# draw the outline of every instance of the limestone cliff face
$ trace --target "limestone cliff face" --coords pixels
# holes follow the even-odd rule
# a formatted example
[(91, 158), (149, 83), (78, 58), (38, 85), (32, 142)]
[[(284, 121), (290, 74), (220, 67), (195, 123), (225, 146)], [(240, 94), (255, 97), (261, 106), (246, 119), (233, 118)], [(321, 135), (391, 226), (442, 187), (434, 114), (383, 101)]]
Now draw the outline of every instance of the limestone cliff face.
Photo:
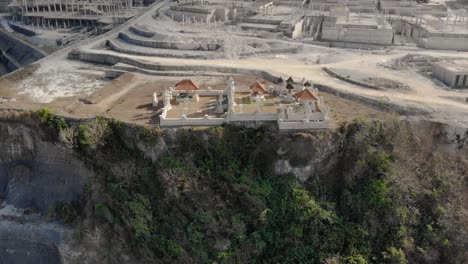
[[(64, 225), (47, 221), (45, 216), (53, 209), (57, 202), (69, 203), (83, 197), (83, 192), (88, 181), (95, 176), (88, 163), (72, 150), (65, 150), (56, 144), (56, 139), (50, 139), (48, 133), (34, 125), (16, 121), (0, 121), (0, 196), (2, 203), (0, 210), (0, 262), (5, 259), (9, 263), (63, 263), (61, 256), (71, 249), (70, 238), (72, 230)], [(333, 182), (343, 160), (343, 148), (347, 144), (348, 126), (331, 131), (324, 131), (309, 133), (279, 133), (272, 131), (265, 133), (265, 138), (260, 138), (252, 156), (261, 161), (259, 166), (266, 166), (268, 170), (277, 175), (292, 174), (302, 182), (312, 183), (320, 188), (329, 182)], [(199, 147), (210, 153), (210, 141), (219, 140), (219, 135), (212, 131), (177, 129), (143, 132), (141, 128), (124, 126), (116, 136), (120, 139), (116, 142), (154, 162), (158, 162), (160, 158), (179, 149), (192, 161), (198, 158), (181, 141), (180, 132), (198, 139)], [(468, 153), (468, 129), (429, 122), (416, 122), (409, 126), (423, 148)], [(162, 184), (169, 188), (179, 179), (160, 179)], [(38, 214), (25, 214), (24, 210), (36, 212)], [(111, 156), (118, 157), (118, 153), (107, 153)], [(86, 159), (94, 159), (88, 152)]]
[(46, 141), (42, 139), (40, 133), (35, 129), (22, 124), (4, 122), (0, 124), (0, 155), (0, 193), (4, 198), (7, 203), (13, 205), (18, 208), (31, 208), (45, 214), (59, 202), (70, 202), (79, 198), (82, 193), (87, 180), (92, 174), (76, 156), (62, 149), (51, 142)]
[[(303, 182), (314, 178), (325, 180), (332, 175), (341, 159), (341, 150), (346, 141), (346, 127), (332, 131), (324, 131), (309, 133), (286, 133), (274, 135), (273, 142), (261, 147), (262, 155), (270, 155), (271, 163), (266, 165), (277, 175), (291, 174)], [(444, 151), (468, 153), (468, 129), (435, 122), (422, 121), (408, 123), (410, 131), (420, 140), (420, 146), (430, 151), (435, 149)], [(130, 127), (123, 130), (122, 139), (126, 147), (141, 152), (147, 158), (154, 162), (160, 157), (178, 146), (177, 129), (167, 129), (160, 133), (164, 135), (152, 140), (147, 140), (139, 134), (136, 129)], [(205, 142), (212, 140), (209, 134), (201, 131), (196, 131)]]
[(291, 137), (285, 138), (280, 142), (276, 151), (278, 157), (277, 161), (273, 164), (275, 173), (280, 175), (285, 174), (291, 174), (303, 182), (315, 177), (319, 178), (331, 172), (336, 166), (340, 158), (340, 151), (345, 137), (339, 131), (335, 131), (331, 133), (323, 133), (314, 135), (303, 133), (299, 133)]
[(52, 212), (57, 202), (69, 203), (80, 198), (87, 180), (93, 174), (84, 165), (77, 156), (62, 149), (51, 142), (43, 139), (40, 129), (17, 122), (0, 122), (0, 193), (1, 197), (0, 216), (0, 262), (14, 264), (18, 263), (27, 264), (58, 264), (62, 262), (59, 248), (69, 243), (72, 229), (57, 223), (47, 221), (45, 215)]

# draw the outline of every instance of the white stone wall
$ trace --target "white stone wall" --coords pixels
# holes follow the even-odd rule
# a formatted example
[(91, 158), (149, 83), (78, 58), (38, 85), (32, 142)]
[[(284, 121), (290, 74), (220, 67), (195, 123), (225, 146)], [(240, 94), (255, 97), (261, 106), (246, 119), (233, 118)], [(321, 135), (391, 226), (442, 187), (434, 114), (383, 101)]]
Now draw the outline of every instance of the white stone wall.
[(351, 42), (362, 43), (377, 44), (384, 45), (388, 45), (392, 44), (393, 34), (393, 29), (377, 29), (355, 28), (350, 28), (328, 27), (323, 27), (322, 32), (322, 40)]
[(401, 31), (401, 34), (406, 37), (412, 39), (420, 46), (424, 48), (431, 49), (451, 50), (464, 51), (468, 51), (468, 36), (458, 35), (453, 35), (446, 33), (438, 33), (436, 37), (434, 33), (431, 33), (426, 30), (418, 25), (414, 25), (406, 21), (401, 21), (402, 25), (400, 26), (396, 26), (397, 31)]
[(203, 118), (185, 118), (187, 117), (183, 116), (180, 118), (166, 118), (161, 115), (160, 118), (160, 126), (162, 127), (179, 126), (216, 126), (221, 125), (223, 124), (225, 119), (223, 118), (218, 118), (206, 116)]
[(314, 113), (309, 114), (310, 120), (306, 120), (302, 113), (301, 118), (284, 120), (280, 120), (277, 113), (264, 113), (260, 112), (252, 113), (236, 113), (227, 115), (225, 118), (219, 117), (212, 117), (207, 115), (202, 118), (188, 118), (184, 115), (180, 118), (167, 118), (168, 107), (164, 107), (161, 115), (160, 116), (160, 127), (183, 126), (213, 126), (222, 125), (223, 123), (238, 122), (277, 122), (280, 129), (292, 130), (303, 129), (323, 129), (328, 128), (328, 124), (327, 111)]
[(275, 121), (277, 120), (277, 113), (237, 113), (229, 115), (226, 118), (206, 116), (202, 118), (188, 118), (184, 116), (180, 118), (166, 118), (167, 114), (167, 109), (164, 107), (163, 112), (160, 116), (160, 127), (175, 126), (211, 126), (220, 125), (224, 123), (235, 122), (246, 122), (250, 121), (254, 122)]
[(320, 129), (327, 129), (328, 127), (328, 120), (324, 120), (326, 121), (310, 122), (288, 122), (278, 121), (278, 126), (280, 130), (299, 130)]
[(227, 122), (246, 121), (276, 121), (278, 117), (278, 113), (264, 113), (258, 112), (260, 113), (235, 113), (227, 117)]
[(463, 83), (465, 76), (467, 76), (467, 80), (465, 82), (465, 87), (468, 86), (468, 70), (467, 68), (465, 72), (457, 72), (451, 71), (440, 65), (436, 63), (434, 64), (433, 65), (433, 76), (447, 85), (451, 87), (455, 87), (456, 83), (456, 79), (457, 75), (459, 76), (458, 85), (459, 87), (463, 85)]
[(424, 38), (420, 40), (420, 43), (422, 47), (430, 49), (440, 49), (449, 50), (468, 51), (468, 37), (466, 38), (461, 38), (439, 37), (430, 37), (428, 38)]
[(303, 113), (291, 113), (287, 114), (287, 121), (301, 121), (304, 119), (313, 120), (317, 121), (324, 120), (326, 119), (324, 114), (321, 112), (315, 112), (313, 113), (309, 113), (306, 115)]
[(324, 129), (328, 128), (328, 120), (316, 121), (283, 121), (277, 119), (277, 114), (269, 113), (240, 114), (234, 114), (224, 118), (206, 116), (203, 118), (188, 118), (184, 116), (180, 118), (165, 118), (167, 112), (166, 112), (160, 116), (160, 127), (183, 126), (213, 126), (222, 125), (223, 123), (236, 122), (247, 122), (251, 121), (254, 122), (277, 121), (279, 129), (293, 130), (302, 129), (300, 130), (311, 129)]

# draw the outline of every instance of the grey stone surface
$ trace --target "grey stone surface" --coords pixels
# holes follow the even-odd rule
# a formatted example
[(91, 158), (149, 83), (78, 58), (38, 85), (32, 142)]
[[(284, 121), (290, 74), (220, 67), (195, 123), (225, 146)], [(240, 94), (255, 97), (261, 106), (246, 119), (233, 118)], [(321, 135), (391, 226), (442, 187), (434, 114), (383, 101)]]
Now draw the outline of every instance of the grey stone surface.
[(33, 208), (44, 214), (54, 207), (57, 202), (70, 202), (78, 200), (91, 173), (77, 157), (61, 149), (51, 142), (44, 141), (34, 132), (32, 128), (14, 123), (0, 123), (0, 136), (2, 139), (0, 142), (0, 194), (4, 196), (7, 203), (19, 208)]
[(33, 242), (26, 241), (18, 239), (0, 239), (0, 264), (61, 264), (60, 256), (56, 247), (55, 246), (41, 243)]
[(6, 69), (7, 73), (13, 71), (21, 67), (23, 67), (36, 61), (46, 56), (48, 54), (43, 51), (23, 41), (9, 33), (0, 30), (0, 50), (3, 54), (2, 58), (3, 58), (0, 62)]

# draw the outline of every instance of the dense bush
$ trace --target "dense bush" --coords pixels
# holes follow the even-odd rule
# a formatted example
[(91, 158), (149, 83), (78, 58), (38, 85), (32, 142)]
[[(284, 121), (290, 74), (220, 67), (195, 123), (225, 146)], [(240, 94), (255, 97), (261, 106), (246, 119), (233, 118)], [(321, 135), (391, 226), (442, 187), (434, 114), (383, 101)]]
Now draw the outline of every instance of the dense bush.
[[(277, 135), (262, 129), (248, 129), (232, 127), (218, 128), (202, 131), (178, 130), (176, 135), (165, 138), (167, 143), (174, 139), (178, 142), (155, 162), (147, 161), (137, 150), (128, 148), (122, 142), (122, 126), (115, 123), (96, 123), (98, 133), (89, 133), (89, 127), (80, 129), (80, 144), (94, 149), (91, 161), (96, 171), (102, 174), (93, 185), (92, 196), (88, 203), (94, 204), (96, 225), (108, 226), (108, 239), (119, 237), (142, 262), (189, 263), (403, 263), (461, 263), (465, 261), (463, 240), (454, 231), (457, 225), (447, 219), (448, 202), (454, 188), (450, 182), (456, 175), (466, 173), (466, 167), (440, 167), (451, 158), (438, 156), (430, 153), (411, 155), (417, 147), (411, 135), (401, 123), (358, 122), (344, 129), (345, 143), (339, 151), (339, 163), (328, 175), (334, 181), (322, 181), (316, 179), (324, 190), (318, 194), (311, 192), (312, 182), (301, 183), (291, 175), (275, 175), (270, 168), (276, 157), (271, 147)], [(153, 132), (146, 128), (139, 135), (150, 141), (165, 136), (162, 131)]]

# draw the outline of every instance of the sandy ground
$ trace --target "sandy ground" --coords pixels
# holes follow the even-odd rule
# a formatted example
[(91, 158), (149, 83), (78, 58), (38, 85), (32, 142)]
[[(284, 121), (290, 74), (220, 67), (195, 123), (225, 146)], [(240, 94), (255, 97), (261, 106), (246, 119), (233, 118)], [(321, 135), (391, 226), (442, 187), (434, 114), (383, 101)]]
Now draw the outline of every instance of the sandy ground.
[[(133, 74), (127, 73), (109, 83), (102, 89), (85, 98), (72, 98), (58, 99), (50, 103), (39, 105), (40, 107), (46, 106), (61, 115), (79, 117), (92, 117), (97, 115), (115, 118), (123, 121), (145, 125), (158, 125), (159, 121), (160, 108), (163, 106), (161, 100), (157, 108), (153, 107), (151, 103), (152, 94), (156, 92), (159, 96), (165, 88), (173, 86), (182, 78), (178, 77), (150, 77), (138, 74)], [(331, 127), (337, 127), (344, 122), (349, 122), (357, 118), (372, 119), (383, 119), (389, 116), (389, 114), (367, 106), (323, 92), (319, 94), (324, 97), (325, 102), (330, 109)], [(220, 89), (225, 87), (225, 80), (222, 78), (215, 78), (199, 77), (194, 79), (203, 88), (210, 87), (213, 89)], [(267, 82), (252, 75), (235, 75), (233, 77), (236, 83), (236, 87), (241, 86), (247, 86), (251, 83), (257, 80), (263, 82)], [(176, 114), (177, 110), (172, 114)]]
[[(392, 70), (379, 66), (392, 60), (402, 57), (407, 54), (425, 54), (433, 56), (453, 56), (459, 58), (468, 58), (468, 53), (454, 53), (435, 51), (419, 50), (408, 52), (396, 49), (389, 52), (367, 52), (352, 50), (342, 50), (328, 49), (330, 56), (319, 55), (305, 51), (300, 54), (293, 54), (230, 60), (203, 60), (148, 57), (120, 54), (113, 51), (103, 50), (94, 52), (113, 54), (152, 63), (166, 65), (186, 65), (197, 66), (202, 65), (224, 67), (233, 67), (245, 69), (261, 69), (277, 75), (290, 76), (297, 80), (308, 79), (315, 83), (331, 86), (336, 89), (364, 96), (378, 100), (384, 97), (389, 98), (390, 102), (406, 107), (408, 106), (417, 107), (433, 113), (434, 118), (442, 120), (451, 118), (448, 114), (453, 113), (460, 121), (467, 122), (468, 104), (464, 103), (464, 98), (468, 97), (468, 90), (452, 90), (439, 86), (429, 78), (416, 73), (415, 69)], [(411, 88), (404, 91), (383, 91), (373, 90), (356, 86), (331, 77), (322, 71), (323, 66), (339, 69), (355, 69), (356, 73), (362, 72), (366, 76), (376, 76), (393, 80), (401, 80)], [(312, 64), (318, 60), (320, 64)]]

